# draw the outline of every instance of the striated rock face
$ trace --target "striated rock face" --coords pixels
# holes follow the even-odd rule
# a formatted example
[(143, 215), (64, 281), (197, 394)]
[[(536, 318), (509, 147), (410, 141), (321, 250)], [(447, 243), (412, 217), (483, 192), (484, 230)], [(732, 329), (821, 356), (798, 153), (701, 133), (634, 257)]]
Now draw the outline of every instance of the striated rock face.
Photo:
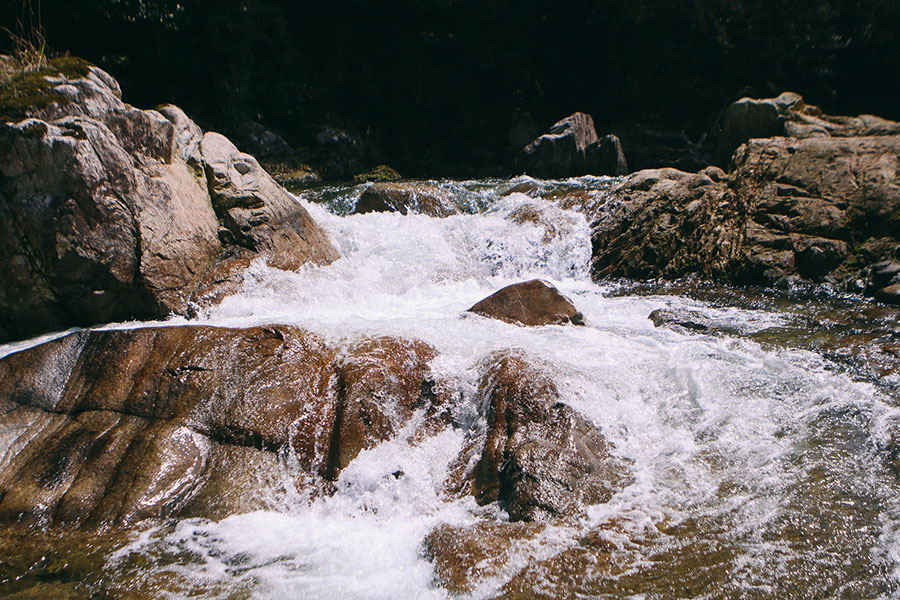
[(593, 267), (595, 276), (677, 277), (692, 273), (738, 283), (775, 284), (795, 279), (820, 282), (831, 281), (876, 295), (894, 280), (879, 275), (881, 267), (872, 264), (888, 259), (900, 244), (900, 185), (896, 184), (900, 161), (900, 136), (772, 138), (751, 140), (735, 153), (733, 169), (727, 178), (714, 166), (694, 175), (671, 169), (638, 172), (624, 180), (601, 204), (589, 210), (592, 219)]
[(267, 482), (324, 487), (360, 450), (393, 437), (417, 409), (434, 417), (435, 385), (426, 366), (435, 353), (421, 342), (386, 338), (358, 343), (345, 358), (314, 335), (285, 326), (243, 329), (185, 326), (105, 331), (82, 331), (0, 359), (0, 523), (67, 524), (91, 528), (132, 523), (141, 519), (182, 516), (216, 517), (261, 505), (253, 492)]
[(743, 98), (735, 102), (724, 111), (720, 121), (718, 163), (726, 166), (734, 150), (750, 139), (783, 136), (798, 138), (819, 137), (862, 137), (900, 134), (900, 123), (890, 121), (871, 115), (862, 115), (854, 117), (824, 115), (819, 107), (806, 104), (801, 95), (791, 92), (785, 92), (775, 98), (761, 99)]
[(85, 74), (65, 76), (50, 70), (45, 79), (48, 100), (25, 110), (28, 118), (0, 125), (0, 264), (9, 265), (0, 272), (0, 341), (66, 327), (134, 318), (151, 318), (184, 312), (197, 281), (218, 259), (227, 245), (237, 243), (282, 268), (294, 268), (308, 261), (326, 263), (339, 256), (324, 232), (311, 220), (307, 212), (265, 174), (253, 158), (239, 153), (222, 135), (204, 133), (176, 106), (154, 111), (138, 110), (122, 102), (117, 82), (96, 67), (85, 67)]
[(596, 133), (592, 117), (585, 113), (577, 112), (554, 124), (548, 132), (535, 139), (522, 150), (518, 158), (518, 166), (528, 174), (544, 178), (559, 178), (589, 174), (604, 175), (622, 175), (628, 172), (627, 166), (621, 144), (616, 136), (608, 135), (601, 138)]
[(508, 322), (528, 326), (571, 323), (584, 325), (583, 317), (571, 301), (550, 284), (541, 280), (536, 279), (507, 286), (475, 304), (467, 311)]
[[(585, 505), (604, 502), (628, 480), (627, 470), (620, 460), (611, 456), (609, 444), (598, 428), (562, 401), (561, 395), (549, 371), (516, 352), (506, 352), (488, 356), (478, 390), (486, 410), (487, 428), (481, 440), (473, 440), (468, 452), (475, 450), (479, 455), (468, 477), (468, 486), (480, 505), (499, 501), (513, 521), (530, 521), (572, 515)], [(471, 460), (465, 450), (459, 462), (465, 464)]]
[(360, 214), (374, 212), (399, 212), (403, 214), (422, 214), (434, 217), (445, 217), (458, 214), (459, 210), (452, 194), (436, 186), (393, 183), (373, 183), (364, 190), (357, 203), (355, 212)]

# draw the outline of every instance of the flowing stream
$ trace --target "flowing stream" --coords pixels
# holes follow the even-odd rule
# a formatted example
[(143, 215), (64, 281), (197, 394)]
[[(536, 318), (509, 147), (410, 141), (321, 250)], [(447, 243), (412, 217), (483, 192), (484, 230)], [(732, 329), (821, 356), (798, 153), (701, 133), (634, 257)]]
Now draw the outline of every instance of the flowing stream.
[[(350, 214), (361, 187), (347, 186), (310, 189), (298, 195), (339, 246), (344, 256), (332, 265), (285, 272), (254, 263), (240, 292), (199, 316), (199, 321), (228, 327), (278, 323), (300, 326), (341, 345), (370, 334), (424, 339), (440, 353), (433, 370), (459, 381), (453, 413), (457, 426), (415, 445), (397, 439), (363, 452), (340, 475), (334, 495), (312, 498), (278, 485), (260, 490), (271, 509), (214, 520), (190, 520), (154, 525), (115, 541), (86, 541), (99, 565), (87, 578), (101, 579), (111, 595), (142, 592), (156, 598), (449, 598), (422, 548), (426, 536), (440, 524), (463, 526), (505, 519), (498, 506), (479, 507), (471, 498), (448, 500), (443, 487), (449, 465), (465, 442), (465, 428), (479, 419), (475, 390), (479, 360), (492, 351), (515, 348), (554, 366), (565, 401), (596, 423), (634, 474), (633, 480), (607, 503), (589, 507), (581, 518), (549, 525), (527, 540), (510, 545), (500, 566), (488, 570), (464, 597), (685, 598), (893, 598), (900, 594), (900, 482), (885, 457), (899, 416), (897, 372), (865, 376), (806, 342), (815, 317), (781, 301), (740, 301), (745, 297), (709, 288), (694, 294), (666, 287), (590, 281), (590, 231), (584, 215), (509, 190), (510, 181), (442, 182), (457, 197), (464, 213), (443, 219), (393, 213)], [(507, 284), (534, 278), (546, 279), (570, 297), (585, 317), (588, 326), (521, 327), (463, 313), (469, 306)], [(716, 334), (653, 326), (647, 315), (657, 308), (698, 309), (725, 326)], [(603, 538), (604, 560), (565, 560), (587, 535)], [(517, 223), (508, 217), (526, 202), (541, 208), (540, 221)], [(564, 189), (587, 187), (601, 193), (608, 179), (585, 178), (552, 184)], [(847, 300), (852, 313), (865, 303)]]

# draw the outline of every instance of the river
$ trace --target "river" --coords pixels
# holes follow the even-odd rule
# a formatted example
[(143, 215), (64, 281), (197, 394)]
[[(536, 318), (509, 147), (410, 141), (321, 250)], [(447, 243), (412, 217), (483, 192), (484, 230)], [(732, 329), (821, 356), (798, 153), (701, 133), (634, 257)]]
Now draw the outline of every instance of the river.
[[(340, 475), (333, 495), (313, 497), (276, 483), (257, 490), (270, 508), (217, 521), (193, 519), (149, 525), (121, 536), (62, 540), (90, 558), (78, 570), (86, 585), (115, 597), (222, 598), (450, 598), (423, 549), (426, 536), (442, 523), (462, 527), (504, 521), (503, 509), (445, 495), (446, 470), (481, 417), (475, 391), (480, 360), (492, 351), (515, 348), (552, 366), (565, 401), (597, 424), (634, 477), (605, 504), (586, 507), (578, 518), (552, 524), (504, 547), (503, 558), (478, 573), (464, 597), (629, 598), (894, 598), (900, 592), (900, 482), (890, 467), (891, 436), (899, 421), (900, 374), (829, 354), (815, 341), (824, 315), (864, 313), (867, 303), (854, 298), (815, 298), (793, 303), (783, 295), (757, 294), (703, 284), (664, 285), (590, 280), (590, 229), (584, 215), (510, 190), (516, 181), (437, 182), (455, 195), (464, 212), (445, 218), (389, 213), (350, 214), (362, 186), (325, 186), (297, 193), (315, 218), (331, 235), (344, 257), (329, 266), (282, 272), (258, 262), (247, 273), (241, 291), (191, 321), (230, 327), (275, 323), (297, 325), (342, 347), (365, 335), (419, 337), (439, 351), (432, 369), (458, 383), (452, 410), (454, 426), (414, 446), (398, 438), (361, 453)], [(588, 325), (527, 328), (464, 313), (469, 306), (507, 284), (534, 278), (546, 279), (574, 301)], [(658, 308), (699, 310), (721, 326), (708, 332), (654, 326), (647, 316)], [(48, 554), (31, 539), (0, 564), (4, 580)], [(586, 187), (601, 195), (609, 179), (584, 178), (544, 185), (546, 190)], [(509, 216), (526, 202), (541, 209), (539, 222), (517, 222)], [(602, 539), (603, 553), (583, 551), (585, 538)], [(831, 337), (846, 334), (835, 324)]]

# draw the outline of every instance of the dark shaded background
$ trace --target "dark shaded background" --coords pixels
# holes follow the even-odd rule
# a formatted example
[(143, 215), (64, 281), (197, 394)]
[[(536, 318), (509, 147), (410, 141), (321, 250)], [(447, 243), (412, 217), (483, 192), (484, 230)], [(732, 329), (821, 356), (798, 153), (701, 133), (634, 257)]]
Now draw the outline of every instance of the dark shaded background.
[[(365, 141), (375, 161), (388, 163), (408, 175), (480, 175), (510, 170), (516, 150), (555, 121), (579, 109), (592, 114), (599, 132), (616, 131), (629, 152), (630, 139), (647, 130), (685, 135), (694, 142), (714, 135), (716, 115), (730, 102), (744, 95), (771, 96), (785, 90), (797, 91), (832, 114), (871, 113), (900, 120), (900, 0), (611, 0), (560, 2), (533, 0), (312, 0), (82, 0), (31, 0), (52, 51), (67, 51), (97, 63), (120, 80), (126, 101), (140, 107), (175, 102), (204, 127), (240, 137), (241, 128), (250, 120), (264, 124), (298, 146), (309, 146), (322, 126), (338, 127)], [(0, 0), (6, 27), (15, 30), (24, 0)]]

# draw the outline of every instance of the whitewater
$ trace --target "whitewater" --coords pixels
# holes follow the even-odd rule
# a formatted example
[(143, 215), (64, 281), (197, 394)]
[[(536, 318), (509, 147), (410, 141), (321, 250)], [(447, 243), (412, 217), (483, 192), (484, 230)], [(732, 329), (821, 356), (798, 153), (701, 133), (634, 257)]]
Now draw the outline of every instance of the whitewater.
[[(361, 186), (319, 188), (298, 194), (298, 200), (329, 233), (343, 255), (335, 263), (286, 273), (256, 261), (246, 273), (240, 291), (190, 321), (174, 316), (162, 325), (201, 323), (232, 328), (275, 323), (301, 327), (342, 348), (367, 335), (423, 339), (439, 353), (431, 367), (437, 376), (456, 382), (451, 410), (454, 425), (414, 446), (403, 435), (361, 453), (339, 476), (332, 495), (314, 496), (271, 482), (255, 491), (269, 508), (216, 521), (195, 519), (149, 525), (107, 554), (103, 577), (172, 598), (449, 598), (422, 546), (427, 535), (441, 524), (465, 526), (506, 520), (503, 508), (446, 495), (447, 469), (484, 415), (476, 393), (479, 363), (491, 352), (513, 348), (552, 366), (564, 401), (596, 424), (634, 474), (630, 483), (604, 504), (590, 506), (576, 519), (551, 524), (532, 538), (510, 544), (501, 566), (486, 570), (466, 598), (510, 597), (508, 583), (527, 570), (536, 578), (535, 597), (658, 598), (891, 598), (900, 592), (900, 493), (883, 451), (900, 416), (894, 387), (860, 377), (813, 350), (760, 342), (754, 335), (792, 325), (794, 316), (788, 312), (645, 289), (638, 291), (621, 281), (592, 282), (590, 228), (583, 214), (509, 190), (509, 182), (437, 182), (456, 194), (463, 213), (445, 218), (393, 213), (351, 214)], [(586, 326), (521, 327), (464, 312), (471, 305), (506, 285), (536, 277), (554, 284), (585, 316)], [(567, 584), (544, 567), (591, 532), (609, 542), (611, 566)], [(726, 325), (727, 333), (708, 333), (654, 326), (647, 316), (658, 308), (699, 310)], [(540, 210), (540, 221), (519, 223), (509, 216), (526, 203)], [(606, 179), (559, 182), (603, 188)], [(290, 457), (285, 455), (285, 480), (291, 477)], [(20, 344), (0, 348), (0, 355), (22, 348)], [(161, 324), (109, 324), (113, 328)]]

